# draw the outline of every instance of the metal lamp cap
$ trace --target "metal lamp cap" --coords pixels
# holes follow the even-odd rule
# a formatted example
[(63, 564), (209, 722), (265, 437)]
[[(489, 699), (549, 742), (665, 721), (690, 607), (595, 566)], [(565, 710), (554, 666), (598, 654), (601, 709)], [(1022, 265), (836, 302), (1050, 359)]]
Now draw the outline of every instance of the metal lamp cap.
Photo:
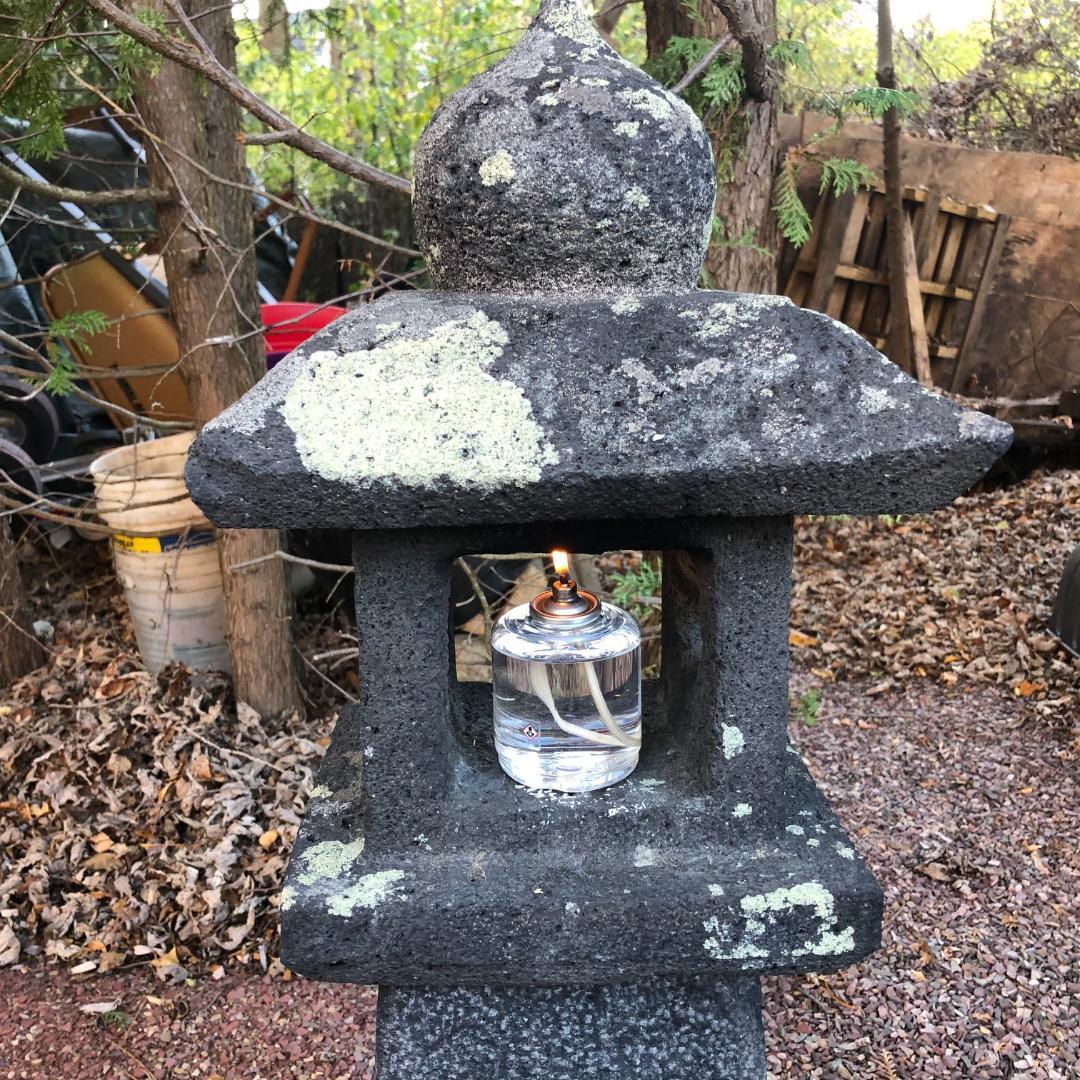
[(559, 578), (554, 581), (551, 588), (535, 596), (530, 603), (530, 621), (554, 629), (575, 629), (590, 625), (601, 618), (600, 602), (594, 594), (578, 589), (576, 582), (569, 578)]

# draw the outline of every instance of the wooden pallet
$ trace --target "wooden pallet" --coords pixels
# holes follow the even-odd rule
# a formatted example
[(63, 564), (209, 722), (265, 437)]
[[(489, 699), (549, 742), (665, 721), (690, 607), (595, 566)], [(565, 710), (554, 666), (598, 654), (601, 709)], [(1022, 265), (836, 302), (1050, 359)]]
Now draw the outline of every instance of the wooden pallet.
[[(930, 376), (935, 385), (954, 391), (962, 391), (973, 367), (973, 347), (1011, 219), (987, 206), (965, 204), (922, 188), (904, 188), (904, 204), (908, 220), (922, 314)], [(830, 192), (819, 199), (813, 213), (813, 228), (810, 240), (800, 251), (786, 250), (781, 260), (781, 289), (798, 305), (821, 311), (853, 328), (879, 349), (884, 349), (889, 338), (891, 314), (889, 296), (884, 188), (879, 186), (835, 199)], [(908, 371), (918, 374), (915, 355), (899, 360)], [(922, 337), (917, 311), (911, 313), (914, 337)]]

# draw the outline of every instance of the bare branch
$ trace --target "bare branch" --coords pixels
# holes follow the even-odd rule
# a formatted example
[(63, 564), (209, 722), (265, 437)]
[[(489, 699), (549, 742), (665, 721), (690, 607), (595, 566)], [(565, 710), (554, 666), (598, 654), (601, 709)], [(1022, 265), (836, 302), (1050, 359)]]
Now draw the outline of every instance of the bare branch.
[(670, 89), (671, 93), (680, 95), (705, 72), (720, 53), (734, 40), (726, 35), (715, 41), (703, 57), (687, 71), (683, 77)]
[(0, 161), (0, 180), (15, 189), (22, 189), (45, 198), (61, 202), (70, 202), (85, 206), (103, 206), (136, 202), (163, 202), (172, 198), (171, 192), (149, 187), (139, 187), (98, 191), (87, 191), (56, 185), (44, 181), (32, 180)]
[(246, 87), (236, 75), (223, 66), (206, 46), (188, 19), (185, 27), (197, 40), (193, 45), (173, 38), (153, 28), (109, 0), (87, 0), (88, 4), (130, 37), (163, 56), (194, 71), (222, 89), (237, 101), (241, 106), (269, 128), (282, 134), (281, 141), (340, 172), (353, 178), (407, 196), (411, 196), (411, 184), (403, 178), (383, 171), (341, 152), (323, 141), (302, 131), (298, 126)]
[(266, 555), (250, 560), (230, 565), (227, 570), (235, 572), (261, 565), (274, 559), (278, 559), (291, 563), (344, 574), (354, 573), (354, 567), (350, 565), (327, 563), (300, 557), (279, 549)]
[(237, 135), (238, 141), (245, 145), (254, 146), (264, 146), (285, 143), (285, 134), (279, 131), (269, 131), (258, 133), (246, 133), (242, 132)]

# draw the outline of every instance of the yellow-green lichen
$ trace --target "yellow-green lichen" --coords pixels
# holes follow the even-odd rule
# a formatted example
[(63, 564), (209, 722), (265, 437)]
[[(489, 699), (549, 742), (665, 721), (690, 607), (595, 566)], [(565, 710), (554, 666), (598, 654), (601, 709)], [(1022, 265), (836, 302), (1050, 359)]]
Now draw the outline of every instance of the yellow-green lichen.
[(654, 119), (661, 121), (669, 119), (673, 114), (673, 105), (664, 95), (642, 88), (640, 89), (622, 91), (617, 95), (627, 102), (633, 109), (646, 112)]
[(481, 181), (484, 186), (493, 186), (499, 183), (510, 183), (517, 175), (513, 160), (506, 149), (499, 149), (480, 163), (479, 170)]
[(564, 1), (545, 13), (547, 26), (557, 34), (581, 44), (590, 45), (596, 43), (599, 38), (592, 20), (592, 11), (586, 9), (583, 0), (562, 0)]
[(740, 728), (722, 723), (722, 746), (725, 759), (730, 760), (743, 751), (745, 744), (744, 736)]
[(373, 909), (383, 902), (394, 897), (397, 882), (404, 878), (404, 872), (399, 869), (390, 869), (362, 876), (353, 886), (327, 898), (326, 907), (329, 914), (341, 917), (351, 917), (357, 907)]
[(294, 434), (297, 450), (307, 469), (320, 476), (360, 486), (376, 481), (393, 482), (422, 489), (444, 479), (463, 488), (487, 490), (539, 481), (543, 465), (557, 463), (558, 455), (532, 413), (532, 405), (519, 386), (488, 374), (487, 368), (500, 357), (509, 339), (501, 325), (477, 310), (471, 315), (449, 320), (418, 337), (399, 336), (364, 351), (343, 354), (327, 351), (313, 353), (304, 372), (289, 388), (280, 412)]
[(362, 854), (366, 839), (362, 836), (348, 843), (337, 841), (325, 841), (312, 845), (302, 852), (299, 858), (303, 868), (297, 880), (303, 885), (311, 885), (321, 880), (340, 878)]

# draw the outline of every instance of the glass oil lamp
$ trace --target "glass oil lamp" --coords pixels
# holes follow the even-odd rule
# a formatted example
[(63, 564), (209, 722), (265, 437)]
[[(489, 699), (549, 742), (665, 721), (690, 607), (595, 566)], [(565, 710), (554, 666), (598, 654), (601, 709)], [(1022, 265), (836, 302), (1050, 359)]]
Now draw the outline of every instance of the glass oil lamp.
[(491, 631), (495, 741), (501, 767), (511, 778), (529, 787), (581, 792), (610, 786), (627, 777), (637, 765), (641, 741), (640, 628), (631, 614), (579, 588), (570, 575), (568, 552), (556, 549), (552, 554), (555, 577), (550, 589), (503, 614)]

